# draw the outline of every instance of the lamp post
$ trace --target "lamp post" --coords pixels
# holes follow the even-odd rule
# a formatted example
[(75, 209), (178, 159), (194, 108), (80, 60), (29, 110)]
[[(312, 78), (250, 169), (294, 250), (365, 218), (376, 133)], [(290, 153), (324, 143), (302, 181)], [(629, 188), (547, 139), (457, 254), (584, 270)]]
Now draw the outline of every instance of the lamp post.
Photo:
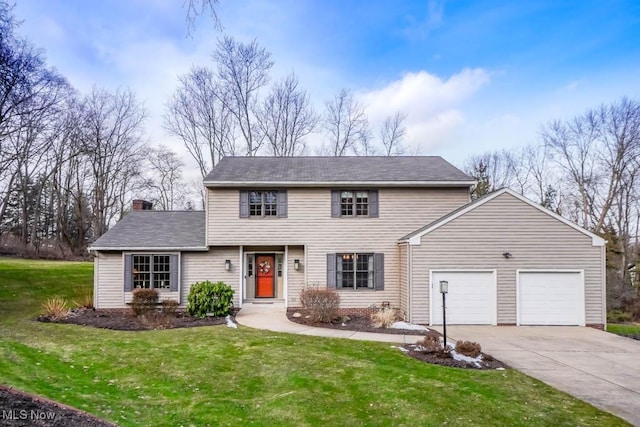
[(442, 305), (443, 321), (444, 349), (447, 350), (447, 345), (446, 322), (446, 295), (448, 292), (448, 281), (439, 281), (440, 287), (440, 292), (442, 295)]

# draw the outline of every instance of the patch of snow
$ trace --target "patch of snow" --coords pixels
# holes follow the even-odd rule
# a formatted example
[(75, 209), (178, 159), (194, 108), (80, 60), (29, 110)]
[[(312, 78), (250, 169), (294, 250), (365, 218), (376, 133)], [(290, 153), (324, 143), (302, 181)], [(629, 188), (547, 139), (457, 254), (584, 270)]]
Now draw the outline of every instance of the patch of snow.
[(503, 367), (500, 367), (496, 368), (496, 370), (504, 371), (506, 369)]
[(454, 359), (459, 361), (463, 361), (468, 363), (472, 363), (477, 367), (481, 367), (482, 355), (477, 356), (479, 357), (474, 358), (458, 353), (454, 350), (451, 350), (451, 354)]
[(408, 349), (401, 346), (389, 346), (392, 348), (397, 348), (401, 351), (407, 353), (405, 352), (409, 352), (409, 350)]
[(233, 328), (237, 328), (237, 324), (233, 322), (228, 314), (225, 318), (227, 327)]
[(410, 330), (423, 331), (427, 332), (430, 330), (425, 327), (421, 325), (413, 324), (402, 321), (397, 321), (399, 322), (394, 322), (389, 328), (398, 329)]

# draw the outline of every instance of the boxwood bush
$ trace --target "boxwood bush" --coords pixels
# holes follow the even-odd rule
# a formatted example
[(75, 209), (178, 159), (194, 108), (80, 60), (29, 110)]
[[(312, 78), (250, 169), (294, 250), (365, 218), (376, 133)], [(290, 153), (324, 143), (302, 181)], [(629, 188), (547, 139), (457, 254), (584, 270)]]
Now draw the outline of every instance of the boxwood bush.
[(219, 282), (213, 283), (208, 281), (192, 283), (188, 297), (187, 312), (191, 315), (202, 318), (207, 315), (220, 316), (225, 316), (231, 313), (233, 306), (233, 296), (234, 292), (231, 287), (223, 282)]

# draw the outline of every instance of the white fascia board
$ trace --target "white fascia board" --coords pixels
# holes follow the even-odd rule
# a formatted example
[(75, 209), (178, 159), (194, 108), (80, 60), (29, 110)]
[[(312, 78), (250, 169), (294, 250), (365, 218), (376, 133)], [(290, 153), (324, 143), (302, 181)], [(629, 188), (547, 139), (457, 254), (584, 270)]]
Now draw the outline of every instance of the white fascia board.
[(476, 184), (476, 181), (328, 181), (314, 181), (312, 182), (306, 181), (213, 181), (203, 181), (204, 187), (230, 187), (239, 188), (262, 187), (359, 187), (469, 187)]
[(206, 247), (90, 247), (87, 251), (147, 251), (145, 252), (154, 251), (165, 252), (188, 251), (206, 251), (210, 248)]

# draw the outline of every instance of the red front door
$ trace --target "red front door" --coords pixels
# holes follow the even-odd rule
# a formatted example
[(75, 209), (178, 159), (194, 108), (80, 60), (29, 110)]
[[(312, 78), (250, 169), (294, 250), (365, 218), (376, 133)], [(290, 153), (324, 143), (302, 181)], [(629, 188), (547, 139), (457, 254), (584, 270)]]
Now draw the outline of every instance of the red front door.
[(275, 269), (274, 262), (275, 264), (275, 259), (274, 255), (258, 255), (256, 258), (256, 298), (275, 298), (274, 289), (275, 277), (274, 273)]

